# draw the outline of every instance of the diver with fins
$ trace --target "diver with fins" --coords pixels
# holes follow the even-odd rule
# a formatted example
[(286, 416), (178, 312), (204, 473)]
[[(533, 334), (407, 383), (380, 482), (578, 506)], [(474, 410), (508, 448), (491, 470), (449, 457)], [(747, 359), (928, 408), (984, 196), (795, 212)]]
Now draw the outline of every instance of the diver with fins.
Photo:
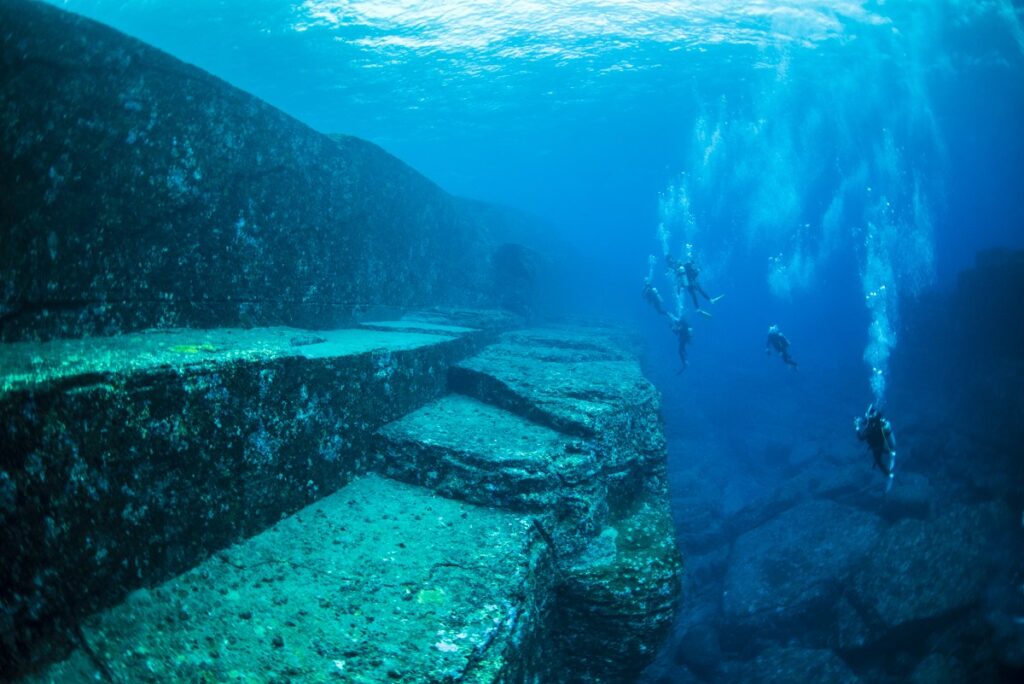
[(670, 317), (664, 306), (663, 300), (656, 287), (652, 285), (650, 277), (645, 279), (642, 294), (643, 299), (647, 302), (661, 315)]
[(692, 338), (692, 329), (682, 317), (670, 317), (672, 321), (671, 329), (678, 339), (678, 353), (683, 366), (677, 373), (677, 375), (681, 374), (688, 366), (687, 355), (687, 347)]
[(766, 342), (765, 353), (770, 355), (773, 350), (779, 354), (786, 365), (796, 370), (798, 366), (797, 362), (790, 356), (789, 352), (790, 342), (777, 326), (773, 324), (769, 328)]
[(711, 314), (701, 308), (698, 295), (702, 296), (709, 302), (713, 304), (720, 300), (724, 295), (712, 297), (705, 291), (699, 281), (699, 271), (691, 259), (683, 263), (671, 255), (665, 255), (665, 262), (671, 270), (676, 280), (678, 293), (685, 290), (690, 294), (696, 312), (710, 319)]
[(875, 465), (886, 475), (887, 479), (886, 493), (891, 489), (893, 480), (896, 456), (895, 441), (890, 421), (883, 416), (881, 410), (870, 404), (863, 416), (855, 418), (854, 424), (857, 437), (861, 441), (866, 442), (872, 453)]

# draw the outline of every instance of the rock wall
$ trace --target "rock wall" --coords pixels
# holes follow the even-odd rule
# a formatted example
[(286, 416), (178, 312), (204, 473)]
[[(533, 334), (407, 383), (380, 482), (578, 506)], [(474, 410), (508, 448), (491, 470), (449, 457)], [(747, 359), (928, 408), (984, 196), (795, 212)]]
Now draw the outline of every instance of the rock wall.
[(515, 224), (453, 197), (375, 145), (347, 136), (328, 138), (255, 98), (198, 69), (102, 25), (32, 0), (1, 0), (0, 109), (0, 341), (113, 334), (149, 327), (206, 327), (280, 325), (329, 328), (350, 320), (354, 311), (378, 305), (408, 306), (480, 305), (493, 295), (491, 257), (498, 233), (515, 232)]
[(0, 545), (4, 550), (0, 573), (0, 678), (45, 657), (38, 647), (52, 635), (62, 636), (83, 614), (112, 605), (135, 587), (148, 586), (188, 569), (216, 549), (265, 529), (286, 515), (336, 490), (365, 469), (374, 429), (446, 391), (446, 367), (482, 344), (487, 335), (480, 331), (420, 323), (420, 332), (351, 329), (310, 334), (294, 329), (150, 331), (114, 337), (0, 345)]
[[(343, 673), (354, 681), (404, 680), (422, 682), (631, 682), (654, 657), (677, 609), (682, 569), (669, 511), (658, 396), (629, 352), (602, 328), (547, 328), (498, 333), (504, 317), (488, 330), (415, 318), (313, 334), (289, 328), (152, 331), (103, 338), (0, 344), (0, 434), (11, 449), (0, 452), (0, 655), (0, 676), (26, 682), (270, 680), (332, 681)], [(453, 393), (452, 380), (469, 367), (482, 382)]]

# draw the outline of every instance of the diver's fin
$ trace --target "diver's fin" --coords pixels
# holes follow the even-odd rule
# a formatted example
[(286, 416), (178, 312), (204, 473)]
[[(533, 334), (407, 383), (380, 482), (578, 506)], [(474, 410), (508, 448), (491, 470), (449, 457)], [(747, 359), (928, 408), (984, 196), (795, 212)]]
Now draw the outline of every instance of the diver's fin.
[(712, 318), (712, 314), (702, 309), (698, 309), (695, 311), (701, 315), (707, 318)]
[(710, 303), (714, 304), (715, 303), (722, 299), (725, 295), (724, 294), (716, 296), (710, 299)]

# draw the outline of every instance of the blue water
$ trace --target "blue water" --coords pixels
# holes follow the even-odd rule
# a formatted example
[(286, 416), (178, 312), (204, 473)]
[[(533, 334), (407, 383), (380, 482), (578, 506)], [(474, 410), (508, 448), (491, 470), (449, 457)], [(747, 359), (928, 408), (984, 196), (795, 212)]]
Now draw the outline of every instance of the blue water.
[[(768, 441), (810, 430), (849, 437), (849, 418), (872, 400), (910, 411), (912, 388), (893, 368), (909, 317), (928, 294), (950, 290), (980, 248), (1024, 246), (1024, 9), (1009, 0), (766, 1), (708, 0), (554, 2), (326, 0), (144, 0), (66, 0), (53, 3), (101, 20), (249, 91), (322, 132), (352, 134), (376, 142), (453, 193), (524, 209), (549, 223), (575, 255), (562, 266), (575, 284), (573, 308), (630, 323), (649, 341), (648, 369), (665, 395), (666, 429), (674, 445), (712, 442), (725, 460), (713, 477), (729, 481), (742, 502), (770, 466), (742, 455), (764, 448), (737, 434), (766, 432)], [(665, 253), (696, 258), (711, 295), (724, 294), (708, 321), (674, 298), (661, 262)], [(674, 337), (638, 296), (648, 272), (669, 302), (695, 328), (688, 370), (680, 377)], [(768, 324), (777, 322), (794, 344), (799, 376), (762, 352)]]
[(625, 308), (649, 253), (660, 252), (659, 225), (666, 226), (668, 247), (678, 252), (689, 240), (712, 276), (732, 290), (765, 290), (789, 303), (827, 286), (842, 292), (859, 280), (857, 301), (832, 308), (844, 320), (870, 296), (875, 365), (883, 365), (898, 297), (950, 281), (980, 247), (1023, 243), (1024, 132), (1018, 122), (1024, 109), (1024, 36), (1019, 13), (1009, 1), (849, 2), (660, 2), (524, 3), (491, 1), (434, 3), (324, 0), (234, 2), (66, 0), (57, 4), (108, 23), (220, 76), (324, 132), (343, 132), (375, 141), (453, 193), (520, 207), (547, 219), (600, 265), (588, 291)]

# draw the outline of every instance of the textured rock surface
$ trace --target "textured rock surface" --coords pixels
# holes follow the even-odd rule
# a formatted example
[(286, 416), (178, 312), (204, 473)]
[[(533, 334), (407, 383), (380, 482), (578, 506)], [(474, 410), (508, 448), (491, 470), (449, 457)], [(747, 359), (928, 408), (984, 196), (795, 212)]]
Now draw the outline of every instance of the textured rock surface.
[(571, 438), (504, 410), (463, 395), (452, 394), (439, 400), (381, 429), (380, 471), (390, 476), (426, 485), (446, 495), (486, 505), (551, 514), (560, 519), (573, 514), (569, 508), (576, 500), (593, 503), (594, 496), (586, 496), (598, 469), (594, 455), (573, 450)]
[(283, 328), (245, 330), (159, 331), (104, 338), (0, 345), (0, 417), (4, 447), (0, 452), (0, 473), (5, 489), (0, 542), (6, 559), (0, 568), (3, 660), (8, 662), (41, 634), (84, 611), (108, 605), (134, 586), (157, 581), (188, 568), (210, 550), (257, 531), (339, 487), (365, 467), (373, 431), (384, 422), (407, 412), (445, 391), (446, 366), (472, 350), (472, 337), (350, 329), (315, 333)]
[[(535, 639), (545, 627), (551, 554), (526, 518), (448, 500), (410, 486), (368, 475), (247, 541), (224, 550), (188, 572), (156, 588), (136, 591), (123, 603), (88, 619), (81, 632), (93, 652), (99, 655), (116, 682), (265, 682), (270, 681), (351, 682), (513, 682), (524, 677), (523, 651), (533, 652), (532, 673), (550, 680), (542, 668), (544, 645)], [(36, 682), (92, 681), (105, 678), (82, 653), (25, 681)]]
[[(72, 655), (43, 674), (42, 681), (93, 681), (95, 674), (118, 681), (329, 681), (340, 676), (354, 681), (627, 682), (650, 662), (674, 617), (682, 569), (668, 510), (664, 466), (650, 450), (662, 440), (656, 395), (613, 337), (580, 329), (532, 331), (544, 377), (578, 376), (568, 387), (594, 397), (598, 375), (569, 345), (600, 340), (619, 355), (617, 366), (601, 365), (608, 387), (631, 389), (604, 396), (604, 409), (646, 415), (588, 441), (472, 397), (449, 393), (447, 370), (495, 334), (459, 323), (504, 320), (469, 314), (453, 319), (433, 315), (367, 324), (367, 328), (314, 332), (286, 328), (152, 331), (115, 337), (0, 345), (5, 370), (0, 407), (17, 454), (3, 456), (3, 546), (18, 550), (3, 579), (5, 669), (15, 660), (14, 673), (70, 648)], [(563, 384), (543, 393), (544, 405), (566, 411), (574, 395)], [(368, 469), (429, 486), (432, 494), (373, 476), (352, 483)], [(118, 606), (105, 608), (131, 590), (185, 572), (156, 590), (138, 592)], [(325, 496), (269, 532), (279, 517)], [(216, 550), (252, 533), (258, 535), (222, 555)], [(105, 607), (75, 630), (82, 612)]]
[(593, 451), (597, 456), (603, 479), (609, 486), (612, 503), (616, 500), (619, 483), (627, 491), (648, 471), (664, 478), (665, 445), (660, 416), (660, 402), (657, 392), (644, 377), (626, 339), (620, 333), (574, 328), (541, 328), (505, 333), (496, 344), (450, 369), (450, 381), (453, 389), (501, 407), (571, 436), (580, 438), (579, 448)]
[(825, 650), (789, 648), (767, 650), (753, 660), (733, 669), (729, 681), (742, 682), (750, 684), (792, 684), (798, 682), (813, 682), (833, 684), (858, 684), (861, 680), (849, 670), (845, 663), (832, 652)]
[(813, 631), (812, 625), (825, 626), (831, 619), (831, 610), (841, 592), (843, 581), (853, 567), (876, 543), (880, 527), (879, 519), (871, 514), (827, 501), (817, 501), (801, 505), (740, 537), (735, 543), (725, 584), (723, 608), (729, 640), (734, 648), (750, 647), (744, 641), (756, 632), (764, 638), (786, 639), (788, 629), (799, 626), (801, 630)]
[(0, 0), (0, 69), (0, 217), (0, 340), (14, 340), (115, 333), (149, 327), (218, 327), (282, 325), (325, 328), (349, 322), (353, 311), (377, 305), (479, 305), (493, 296), (491, 257), (501, 233), (516, 229), (514, 220), (490, 221), (490, 215), (453, 198), (395, 158), (370, 143), (347, 137), (333, 140), (202, 71), (95, 22), (29, 0)]
[(667, 503), (663, 442), (656, 393), (641, 374), (620, 333), (600, 329), (548, 328), (510, 332), (451, 372), (452, 386), (475, 396), (453, 394), (381, 429), (380, 472), (434, 488), (452, 497), (533, 513), (534, 524), (554, 549), (558, 573), (554, 614), (558, 627), (553, 636), (564, 659), (562, 681), (629, 681), (653, 658), (674, 617), (680, 586), (681, 566)]
[(866, 565), (854, 578), (852, 598), (866, 611), (868, 623), (879, 622), (882, 629), (929, 619), (972, 605), (979, 600), (989, 578), (989, 558), (995, 550), (992, 546), (996, 530), (1008, 528), (1012, 517), (1005, 507), (995, 505), (967, 506), (958, 505), (936, 518), (928, 521), (906, 520), (894, 525), (881, 539)]
[(630, 682), (655, 656), (672, 623), (680, 589), (680, 557), (673, 537), (671, 520), (663, 493), (655, 493), (637, 501), (636, 510), (626, 515), (613, 516), (608, 525), (567, 568), (565, 579), (558, 589), (558, 635), (567, 658), (567, 670), (573, 674), (569, 681), (606, 682)]

